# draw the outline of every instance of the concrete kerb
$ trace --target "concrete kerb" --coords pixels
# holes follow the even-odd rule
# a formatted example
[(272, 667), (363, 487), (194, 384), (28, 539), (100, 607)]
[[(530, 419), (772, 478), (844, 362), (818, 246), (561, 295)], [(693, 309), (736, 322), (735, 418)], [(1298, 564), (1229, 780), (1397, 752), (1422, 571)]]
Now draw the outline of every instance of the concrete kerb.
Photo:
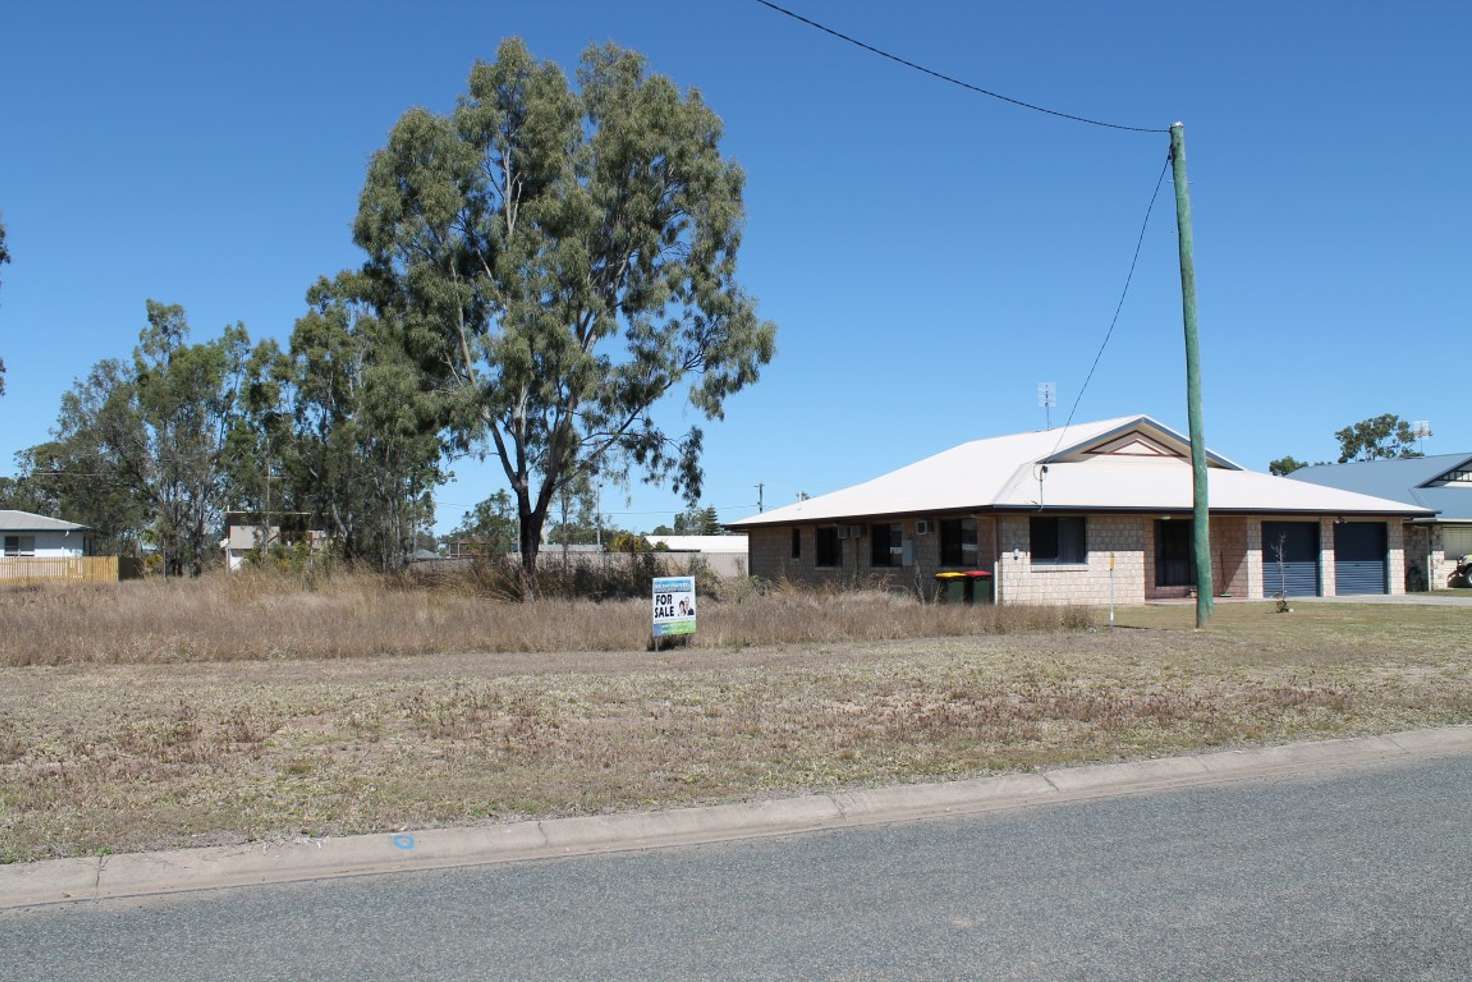
[(1293, 772), (1305, 773), (1438, 754), (1472, 752), (1472, 725), (1376, 736), (1050, 770), (941, 783), (906, 785), (657, 812), (582, 817), (488, 826), (296, 840), (280, 844), (201, 848), (0, 866), (0, 909), (370, 874), (628, 851), (979, 813), (1035, 805), (1190, 786), (1218, 784)]

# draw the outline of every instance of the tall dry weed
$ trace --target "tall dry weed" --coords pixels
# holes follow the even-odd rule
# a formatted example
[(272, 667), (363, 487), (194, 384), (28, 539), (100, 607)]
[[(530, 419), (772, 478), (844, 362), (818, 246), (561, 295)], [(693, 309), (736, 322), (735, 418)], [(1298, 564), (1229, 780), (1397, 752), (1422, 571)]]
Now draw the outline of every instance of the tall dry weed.
[[(642, 649), (649, 635), (649, 607), (645, 599), (593, 600), (546, 598), (526, 604), (487, 596), (463, 582), (432, 586), (366, 573), (342, 573), (305, 587), (298, 578), (261, 571), (210, 575), (194, 580), (146, 580), (107, 585), (48, 586), (0, 591), (0, 666), (331, 658), (483, 651), (617, 651)], [(970, 607), (927, 604), (905, 595), (876, 590), (808, 590), (789, 587), (763, 591), (737, 584), (726, 599), (709, 599), (702, 605), (696, 645), (707, 647), (877, 641), (910, 638), (1086, 629), (1093, 621), (1088, 609), (1064, 607)]]

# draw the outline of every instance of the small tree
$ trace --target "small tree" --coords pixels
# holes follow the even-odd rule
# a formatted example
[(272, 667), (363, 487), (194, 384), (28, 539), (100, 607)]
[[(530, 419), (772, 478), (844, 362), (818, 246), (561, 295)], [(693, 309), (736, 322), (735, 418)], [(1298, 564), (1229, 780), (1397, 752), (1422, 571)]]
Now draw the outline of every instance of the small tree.
[(480, 553), (487, 557), (500, 557), (515, 549), (519, 540), (517, 532), (514, 502), (506, 491), (500, 490), (464, 514), (460, 524), (448, 537), (453, 541), (468, 541), (474, 543)]
[(1310, 466), (1308, 462), (1299, 460), (1289, 455), (1271, 461), (1268, 466), (1269, 473), (1278, 476), (1286, 476), (1298, 470)]
[(673, 533), (689, 535), (719, 535), (722, 531), (717, 509), (712, 506), (703, 508), (694, 505), (674, 518)]
[(1277, 595), (1277, 608), (1279, 612), (1286, 612), (1290, 609), (1287, 597), (1286, 545), (1287, 539), (1286, 534), (1280, 533), (1279, 539), (1273, 548), (1280, 585), (1279, 591)]
[(556, 65), (535, 60), (519, 39), (503, 42), (494, 63), (473, 66), (468, 91), (448, 117), (417, 108), (403, 115), (369, 166), (354, 230), (379, 307), (403, 321), (408, 349), (448, 399), (446, 429), (456, 449), (487, 448), (501, 464), (517, 506), (523, 597), (534, 594), (536, 561), (549, 509), (566, 484), (598, 476), (618, 482), (635, 470), (654, 483), (667, 479), (692, 502), (700, 495), (701, 429), (670, 435), (656, 419), (655, 405), (684, 384), (690, 404), (710, 420), (723, 417), (725, 398), (754, 382), (774, 351), (775, 326), (762, 320), (734, 277), (744, 215), (742, 170), (720, 154), (721, 122), (695, 90), (682, 95), (668, 78), (648, 73), (641, 55), (610, 45), (589, 48), (581, 59), (576, 92)]

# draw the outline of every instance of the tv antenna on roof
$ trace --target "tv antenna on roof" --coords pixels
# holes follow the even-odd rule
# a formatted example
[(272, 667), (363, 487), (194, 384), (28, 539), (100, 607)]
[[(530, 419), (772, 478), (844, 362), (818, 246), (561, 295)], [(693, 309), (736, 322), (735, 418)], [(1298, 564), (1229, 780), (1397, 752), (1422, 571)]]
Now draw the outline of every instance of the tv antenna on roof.
[(1420, 420), (1412, 422), (1412, 430), (1413, 438), (1419, 442), (1418, 450), (1424, 455), (1424, 443), (1425, 439), (1433, 435), (1431, 427), (1430, 421), (1426, 420)]
[(1056, 384), (1052, 382), (1042, 382), (1037, 384), (1037, 398), (1038, 406), (1044, 409), (1045, 415), (1045, 429), (1051, 429), (1051, 409), (1056, 406)]

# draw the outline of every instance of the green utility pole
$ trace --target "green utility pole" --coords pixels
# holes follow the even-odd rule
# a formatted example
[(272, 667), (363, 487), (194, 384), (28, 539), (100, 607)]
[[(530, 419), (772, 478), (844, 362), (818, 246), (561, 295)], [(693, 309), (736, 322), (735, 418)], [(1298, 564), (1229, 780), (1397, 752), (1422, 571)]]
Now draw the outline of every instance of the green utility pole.
[(1208, 504), (1208, 476), (1203, 428), (1197, 309), (1193, 257), (1193, 242), (1183, 123), (1177, 122), (1170, 127), (1171, 155), (1177, 214), (1179, 255), (1185, 341), (1189, 431), (1193, 476), (1193, 555), (1197, 584), (1196, 625), (1198, 629), (1205, 627), (1213, 611), (1213, 593)]

